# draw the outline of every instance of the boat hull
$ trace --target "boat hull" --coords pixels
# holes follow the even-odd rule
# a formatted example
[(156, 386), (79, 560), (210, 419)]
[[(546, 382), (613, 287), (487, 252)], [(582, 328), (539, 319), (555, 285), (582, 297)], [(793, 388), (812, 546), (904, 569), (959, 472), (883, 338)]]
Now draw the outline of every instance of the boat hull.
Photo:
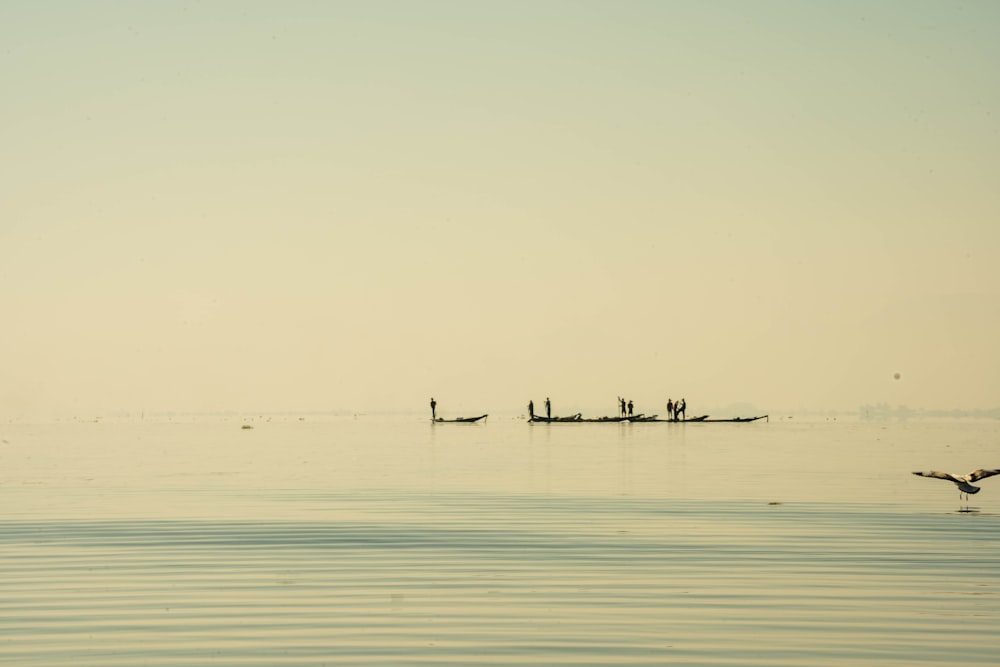
[(486, 414), (475, 417), (466, 417), (451, 419), (447, 419), (439, 418), (432, 420), (432, 423), (474, 423), (485, 419), (489, 415)]
[(688, 419), (674, 420), (667, 419), (663, 420), (658, 419), (646, 421), (654, 421), (666, 423), (746, 423), (761, 420), (769, 421), (768, 415), (757, 416), (753, 417), (742, 417), (723, 419), (711, 419), (706, 415)]
[(577, 422), (583, 421), (581, 413), (576, 414), (568, 417), (544, 417), (536, 415), (529, 418), (528, 422), (549, 423), (554, 423)]

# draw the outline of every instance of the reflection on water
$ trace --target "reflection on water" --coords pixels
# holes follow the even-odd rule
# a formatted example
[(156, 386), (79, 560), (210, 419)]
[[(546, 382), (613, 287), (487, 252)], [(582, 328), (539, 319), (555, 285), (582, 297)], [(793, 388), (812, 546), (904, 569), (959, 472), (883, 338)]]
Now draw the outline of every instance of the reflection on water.
[(973, 431), (955, 452), (942, 451), (935, 428), (851, 426), (679, 429), (672, 425), (530, 426), (516, 422), (431, 431), (424, 423), (273, 424), (247, 433), (225, 424), (22, 427), (4, 432), (0, 545), (0, 663), (16, 665), (479, 664), (692, 664), (743, 665), (996, 664), (1000, 615), (1000, 488), (984, 487), (977, 513), (961, 514), (951, 488), (911, 477), (910, 467), (978, 467), (987, 449)]

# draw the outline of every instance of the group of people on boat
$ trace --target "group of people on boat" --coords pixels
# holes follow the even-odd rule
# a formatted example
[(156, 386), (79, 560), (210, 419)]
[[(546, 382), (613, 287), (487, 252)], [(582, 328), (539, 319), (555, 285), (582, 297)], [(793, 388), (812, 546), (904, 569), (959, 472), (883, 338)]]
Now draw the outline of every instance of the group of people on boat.
[[(675, 403), (672, 399), (668, 399), (666, 406), (669, 421), (684, 421), (686, 418), (686, 399), (682, 398)], [(618, 397), (620, 416), (623, 418), (630, 418), (634, 416), (634, 405), (632, 400)], [(545, 417), (551, 420), (551, 401), (547, 396), (544, 403), (545, 409)], [(535, 410), (533, 400), (529, 400), (528, 407), (529, 419), (535, 419)], [(430, 400), (430, 405), (432, 412), (432, 420), (436, 420), (436, 401), (432, 396)]]
[[(686, 418), (686, 399), (682, 398), (675, 403), (672, 399), (668, 399), (667, 406), (668, 420), (675, 421), (684, 421)], [(619, 416), (622, 418), (631, 418), (635, 416), (634, 409), (634, 404), (632, 400), (618, 397), (619, 409)], [(545, 400), (545, 417), (551, 420), (551, 402), (548, 396)], [(528, 407), (529, 419), (535, 419), (535, 409), (533, 400), (529, 400)]]
[(632, 417), (633, 415), (634, 406), (632, 400), (628, 400), (627, 403), (625, 398), (619, 397), (618, 399), (619, 403), (619, 407), (620, 417)]
[[(666, 407), (669, 421), (682, 421), (686, 419), (686, 399), (682, 398), (675, 403), (672, 399), (668, 399)], [(632, 418), (634, 415), (634, 405), (631, 399), (627, 400), (624, 398), (618, 397), (620, 417), (625, 418)]]
[[(545, 406), (546, 418), (551, 418), (551, 403), (549, 398), (547, 397), (544, 404)], [(533, 400), (529, 400), (528, 406), (529, 418), (533, 420), (535, 416), (534, 409), (534, 405)]]

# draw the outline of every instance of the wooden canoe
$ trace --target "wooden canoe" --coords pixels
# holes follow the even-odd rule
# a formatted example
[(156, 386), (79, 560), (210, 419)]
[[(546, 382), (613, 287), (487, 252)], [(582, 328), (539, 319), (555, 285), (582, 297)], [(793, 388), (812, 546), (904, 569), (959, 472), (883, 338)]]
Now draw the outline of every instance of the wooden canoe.
[(702, 416), (680, 420), (669, 420), (671, 419), (661, 420), (657, 419), (653, 421), (672, 423), (740, 423), (751, 422), (763, 419), (769, 421), (768, 415), (757, 416), (753, 417), (743, 417), (716, 419), (710, 419), (707, 414)]
[(452, 419), (448, 419), (438, 418), (432, 421), (435, 423), (473, 423), (485, 419), (488, 415), (486, 414), (474, 417), (463, 417)]
[(584, 421), (581, 414), (579, 413), (566, 417), (545, 417), (538, 415), (533, 416), (527, 421), (532, 422), (548, 423), (571, 422), (577, 422)]

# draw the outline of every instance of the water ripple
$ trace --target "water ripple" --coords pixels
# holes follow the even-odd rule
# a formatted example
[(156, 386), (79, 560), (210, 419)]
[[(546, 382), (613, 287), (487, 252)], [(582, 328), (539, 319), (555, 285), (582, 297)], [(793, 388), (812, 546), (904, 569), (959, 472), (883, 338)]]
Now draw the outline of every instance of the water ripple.
[(995, 519), (955, 525), (953, 516), (919, 517), (845, 507), (773, 507), (738, 504), (448, 496), (434, 499), (414, 498), (385, 521), (79, 520), (0, 520), (0, 576), (4, 593), (0, 606), (0, 658), (7, 664), (57, 665), (301, 664), (482, 664), (529, 659), (534, 664), (832, 664), (918, 654), (925, 663), (945, 662), (953, 642), (966, 642), (965, 664), (991, 664), (995, 656), (1000, 542)]

